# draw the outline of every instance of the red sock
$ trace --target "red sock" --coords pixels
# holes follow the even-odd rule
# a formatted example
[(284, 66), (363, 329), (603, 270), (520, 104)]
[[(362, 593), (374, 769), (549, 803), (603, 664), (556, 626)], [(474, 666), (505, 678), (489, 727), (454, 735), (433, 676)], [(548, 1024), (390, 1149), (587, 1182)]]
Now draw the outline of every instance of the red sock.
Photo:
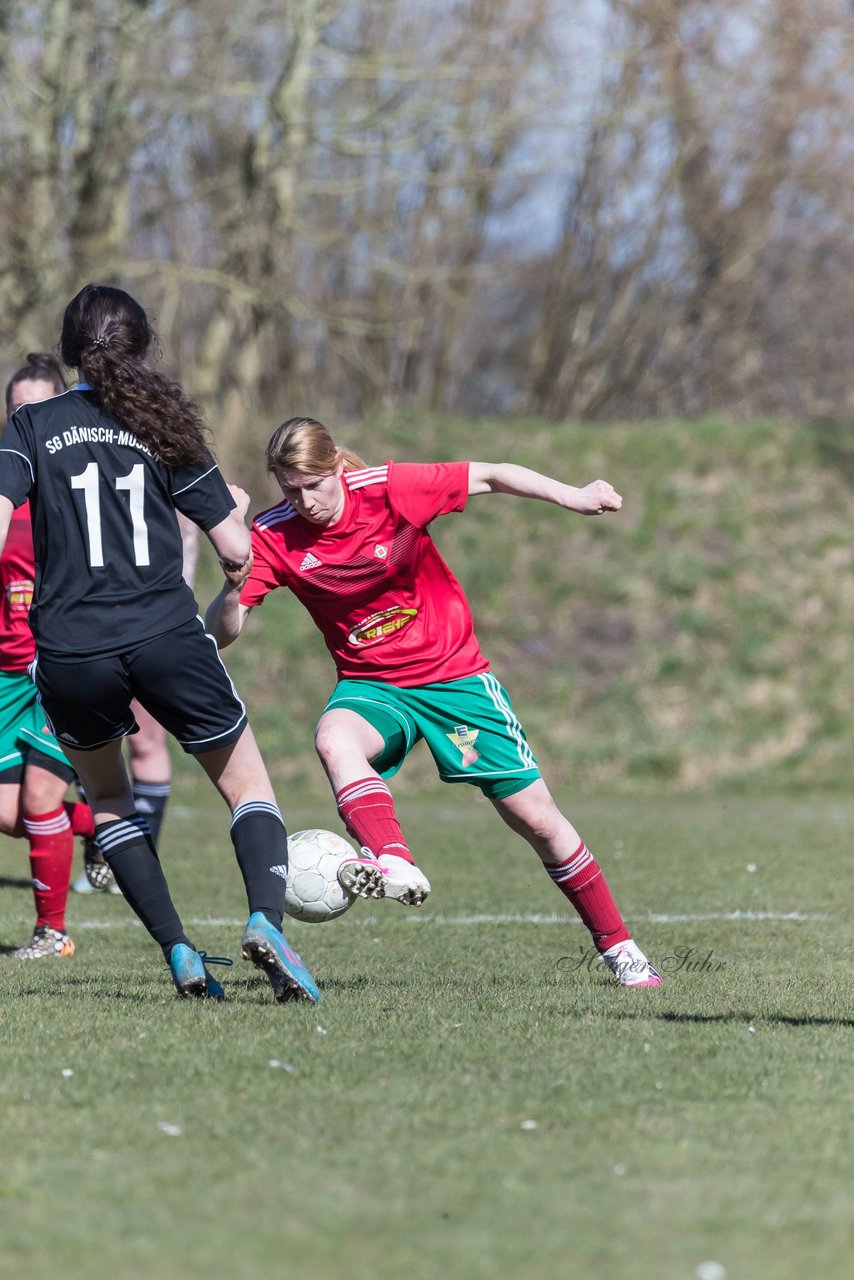
[(623, 921), (600, 867), (582, 841), (573, 854), (561, 864), (544, 864), (546, 872), (574, 907), (591, 934), (596, 949), (601, 953), (632, 936)]
[(38, 925), (46, 925), (61, 931), (65, 931), (65, 909), (69, 886), (74, 842), (72, 828), (64, 805), (49, 813), (37, 815), (24, 814), (23, 819), (30, 846), (30, 862)]
[(94, 837), (94, 821), (90, 807), (86, 803), (66, 801), (63, 806), (69, 819), (73, 835), (79, 835), (90, 839)]
[(402, 858), (410, 863), (414, 862), (396, 817), (392, 795), (384, 782), (377, 776), (371, 776), (347, 785), (337, 793), (336, 798), (339, 813), (350, 834), (375, 857), (388, 853)]

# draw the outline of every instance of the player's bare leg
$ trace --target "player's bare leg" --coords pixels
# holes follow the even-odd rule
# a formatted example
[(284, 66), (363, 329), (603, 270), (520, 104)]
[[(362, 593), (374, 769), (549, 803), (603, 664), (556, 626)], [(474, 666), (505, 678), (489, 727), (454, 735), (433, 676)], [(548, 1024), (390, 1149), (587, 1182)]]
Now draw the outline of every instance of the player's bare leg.
[[(342, 707), (325, 711), (316, 728), (315, 746), (334, 793), (339, 812), (348, 831), (359, 844), (365, 869), (362, 879), (371, 885), (367, 895), (393, 898), (407, 906), (421, 906), (431, 890), (428, 879), (415, 864), (398, 821), (391, 792), (372, 765), (384, 749), (386, 743), (379, 731), (356, 712)], [(369, 869), (380, 867), (382, 883), (368, 877)]]
[(127, 741), (134, 798), (137, 812), (145, 816), (154, 840), (158, 845), (166, 807), (171, 791), (172, 770), (165, 729), (136, 699), (132, 704), (132, 710), (138, 725), (138, 732), (128, 737)]
[(660, 986), (660, 976), (634, 941), (620, 914), (601, 869), (574, 827), (558, 808), (543, 780), (539, 778), (529, 786), (509, 797), (492, 801), (504, 821), (534, 848), (553, 882), (572, 904), (590, 932), (593, 942), (603, 961), (623, 986)]
[(25, 834), (21, 816), (20, 787), (19, 781), (12, 783), (0, 783), (0, 834), (15, 838), (20, 838)]
[[(132, 709), (139, 731), (126, 739), (130, 761), (132, 792), (135, 812), (144, 818), (156, 847), (159, 843), (164, 812), (171, 788), (171, 762), (166, 742), (165, 730), (138, 701), (133, 700)], [(104, 891), (118, 892), (118, 888), (95, 840), (84, 838), (84, 870), (74, 883), (75, 892), (84, 894)]]

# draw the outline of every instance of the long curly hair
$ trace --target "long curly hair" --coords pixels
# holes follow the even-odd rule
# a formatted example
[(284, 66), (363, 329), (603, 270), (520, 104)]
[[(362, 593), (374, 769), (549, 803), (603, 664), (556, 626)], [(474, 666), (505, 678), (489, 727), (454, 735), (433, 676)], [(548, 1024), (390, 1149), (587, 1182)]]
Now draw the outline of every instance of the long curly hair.
[(77, 369), (94, 390), (101, 407), (166, 464), (175, 465), (197, 461), (210, 454), (209, 429), (201, 409), (187, 394), (179, 384), (151, 367), (146, 361), (150, 354), (159, 354), (159, 341), (143, 308), (128, 293), (113, 287), (89, 283), (71, 301), (65, 309), (60, 340), (60, 352), (65, 365)]

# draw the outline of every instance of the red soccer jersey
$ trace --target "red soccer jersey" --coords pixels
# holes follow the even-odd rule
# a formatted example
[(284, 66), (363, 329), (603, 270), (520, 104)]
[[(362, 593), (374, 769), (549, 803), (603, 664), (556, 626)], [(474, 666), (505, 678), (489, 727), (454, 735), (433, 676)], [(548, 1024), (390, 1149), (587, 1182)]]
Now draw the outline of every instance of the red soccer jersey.
[(35, 643), (27, 620), (33, 596), (35, 569), (29, 503), (27, 502), (13, 511), (6, 544), (0, 559), (0, 588), (2, 592), (0, 603), (0, 670), (8, 672), (25, 671), (35, 656)]
[(346, 504), (338, 522), (326, 529), (303, 519), (290, 502), (284, 501), (257, 516), (252, 525), (253, 568), (241, 594), (241, 603), (255, 607), (276, 587), (287, 586), (306, 607), (321, 632), (334, 659), (339, 678), (375, 679), (406, 687), (462, 678), (489, 669), (474, 634), (471, 612), (461, 586), (442, 559), (426, 528), (439, 515), (464, 509), (468, 495), (468, 462), (420, 465), (389, 462), (385, 465), (342, 473)]

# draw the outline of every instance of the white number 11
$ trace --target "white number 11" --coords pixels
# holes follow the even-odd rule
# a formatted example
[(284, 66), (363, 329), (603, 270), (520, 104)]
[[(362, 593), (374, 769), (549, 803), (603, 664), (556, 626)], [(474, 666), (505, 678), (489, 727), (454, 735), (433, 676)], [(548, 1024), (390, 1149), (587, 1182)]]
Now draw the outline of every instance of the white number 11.
[[(100, 508), (100, 475), (97, 463), (93, 461), (80, 474), (70, 477), (71, 488), (83, 490), (85, 504), (89, 545), (89, 562), (91, 567), (103, 567), (104, 563)], [(115, 478), (116, 490), (127, 490), (129, 494), (129, 508), (133, 532), (134, 556), (136, 566), (149, 566), (148, 532), (144, 517), (144, 467), (141, 463), (134, 466), (128, 475)]]

